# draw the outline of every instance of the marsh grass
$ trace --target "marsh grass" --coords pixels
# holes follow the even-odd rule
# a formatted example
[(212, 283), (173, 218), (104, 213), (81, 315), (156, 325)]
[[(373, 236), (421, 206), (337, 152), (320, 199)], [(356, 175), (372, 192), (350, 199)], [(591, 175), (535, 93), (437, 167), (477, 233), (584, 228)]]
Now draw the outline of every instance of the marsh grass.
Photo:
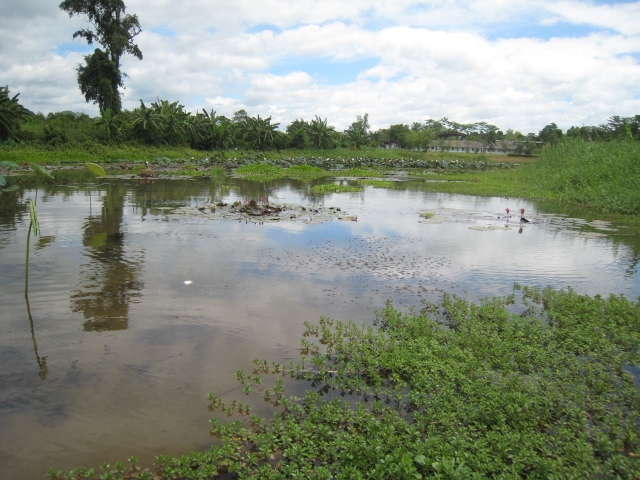
[[(457, 181), (426, 184), (426, 188), (444, 192), (476, 195), (517, 197), (540, 200), (551, 200), (590, 207), (596, 211), (610, 214), (635, 215), (640, 214), (640, 142), (619, 141), (605, 142), (587, 142), (569, 139), (551, 148), (544, 148), (538, 161), (512, 170), (495, 170), (468, 174), (442, 175), (437, 176), (425, 174), (423, 178), (431, 178)], [(627, 218), (627, 222), (635, 223), (632, 218)]]
[(553, 193), (553, 197), (558, 200), (591, 206), (605, 212), (609, 212), (636, 215), (640, 214), (640, 142), (622, 141), (600, 142), (586, 142), (579, 140), (568, 140), (552, 148), (543, 150), (538, 163), (522, 170), (522, 176), (534, 184), (536, 191)]

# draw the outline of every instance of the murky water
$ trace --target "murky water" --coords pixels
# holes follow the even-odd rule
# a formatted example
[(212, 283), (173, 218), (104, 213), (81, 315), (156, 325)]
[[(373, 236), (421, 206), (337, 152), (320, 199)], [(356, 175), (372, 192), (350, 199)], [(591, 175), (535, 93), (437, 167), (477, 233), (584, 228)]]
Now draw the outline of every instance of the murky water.
[[(100, 185), (42, 187), (0, 197), (0, 462), (4, 478), (41, 478), (51, 466), (64, 469), (123, 460), (133, 454), (149, 467), (156, 454), (179, 454), (211, 445), (207, 392), (247, 401), (235, 379), (237, 369), (250, 370), (254, 357), (280, 361), (296, 356), (304, 321), (314, 322), (321, 316), (372, 323), (375, 311), (389, 299), (402, 308), (420, 305), (421, 299), (437, 299), (444, 290), (473, 299), (512, 293), (513, 284), (571, 286), (580, 293), (640, 296), (640, 242), (585, 212), (501, 198), (482, 198), (423, 192), (422, 181), (403, 182), (394, 191), (366, 187), (363, 193), (315, 196), (308, 183), (285, 180), (264, 184), (248, 182), (106, 180)], [(267, 198), (271, 205), (303, 205), (310, 218), (297, 213), (295, 219), (216, 220), (206, 205), (255, 199), (263, 204)], [(29, 217), (26, 199), (36, 197), (42, 236), (31, 238), (28, 305), (24, 296), (24, 261)], [(338, 206), (343, 216), (356, 216), (358, 221), (334, 220), (320, 223), (313, 210), (325, 211)], [(520, 225), (519, 214), (506, 221), (504, 208), (525, 208), (530, 223)], [(267, 413), (265, 405), (254, 399), (254, 412)], [(425, 210), (435, 214), (429, 221), (419, 217)], [(183, 213), (191, 205), (194, 214)]]

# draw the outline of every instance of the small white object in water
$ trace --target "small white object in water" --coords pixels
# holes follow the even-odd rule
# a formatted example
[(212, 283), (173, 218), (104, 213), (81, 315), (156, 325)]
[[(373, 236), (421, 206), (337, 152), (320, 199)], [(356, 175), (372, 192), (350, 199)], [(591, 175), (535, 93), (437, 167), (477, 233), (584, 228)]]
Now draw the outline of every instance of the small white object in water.
[(193, 283), (191, 280), (188, 280), (184, 281), (184, 283), (185, 285), (189, 285)]

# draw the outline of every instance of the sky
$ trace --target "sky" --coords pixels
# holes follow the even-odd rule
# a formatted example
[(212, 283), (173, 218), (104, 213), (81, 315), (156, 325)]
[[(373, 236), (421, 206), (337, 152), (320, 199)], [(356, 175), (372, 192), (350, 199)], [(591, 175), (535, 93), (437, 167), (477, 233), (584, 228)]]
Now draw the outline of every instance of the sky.
[[(230, 117), (242, 108), (251, 116), (271, 117), (283, 129), (295, 119), (312, 120), (317, 115), (341, 132), (365, 112), (373, 129), (446, 117), (461, 123), (488, 122), (502, 129), (536, 133), (552, 122), (565, 130), (572, 126), (603, 124), (611, 115), (630, 116), (640, 113), (640, 1), (552, 0), (348, 0), (180, 0), (125, 0), (128, 13), (137, 15), (143, 31), (134, 39), (144, 55), (141, 61), (129, 55), (122, 58), (122, 69), (126, 74), (123, 107), (130, 110), (158, 99), (180, 102), (192, 114), (203, 109)], [(86, 103), (77, 85), (76, 68), (95, 47), (72, 35), (75, 31), (92, 26), (83, 17), (70, 17), (58, 7), (59, 1), (25, 0), (0, 2), (0, 84), (9, 86), (12, 96), (18, 92), (21, 104), (32, 111), (46, 113), (68, 110), (98, 116), (97, 105)]]

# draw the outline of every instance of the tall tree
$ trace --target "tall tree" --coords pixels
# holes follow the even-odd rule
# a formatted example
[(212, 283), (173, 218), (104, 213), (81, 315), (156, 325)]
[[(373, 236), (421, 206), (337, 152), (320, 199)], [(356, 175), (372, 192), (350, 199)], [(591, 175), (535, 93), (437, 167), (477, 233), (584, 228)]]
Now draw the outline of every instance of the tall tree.
[(119, 90), (124, 85), (122, 80), (125, 75), (120, 69), (120, 59), (126, 53), (133, 55), (138, 59), (142, 59), (142, 53), (137, 44), (133, 43), (133, 39), (142, 31), (137, 16), (125, 13), (126, 7), (122, 0), (65, 0), (58, 6), (71, 16), (78, 15), (86, 17), (94, 29), (82, 29), (75, 32), (73, 38), (81, 37), (85, 39), (90, 46), (95, 42), (101, 45), (103, 50), (96, 48), (92, 54), (85, 56), (85, 65), (78, 65), (78, 81), (80, 89), (87, 101), (97, 103), (102, 111), (109, 107), (114, 113), (119, 113), (121, 109), (121, 100)]

